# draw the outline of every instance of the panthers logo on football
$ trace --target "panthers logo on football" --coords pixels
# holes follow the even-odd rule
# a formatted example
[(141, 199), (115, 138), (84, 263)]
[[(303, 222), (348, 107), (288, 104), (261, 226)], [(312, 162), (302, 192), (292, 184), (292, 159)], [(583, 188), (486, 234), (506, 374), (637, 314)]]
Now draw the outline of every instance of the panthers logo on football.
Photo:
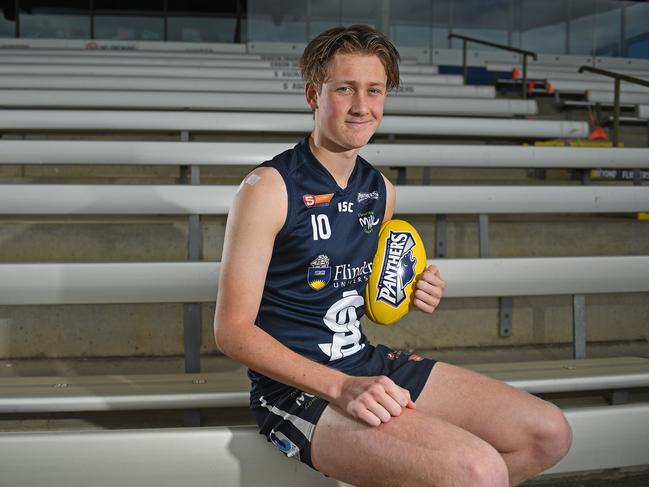
[(365, 311), (368, 317), (377, 324), (389, 325), (398, 321), (412, 308), (416, 282), (416, 276), (423, 272), (427, 264), (423, 241), (414, 227), (404, 220), (390, 220), (382, 225), (379, 231), (377, 249), (373, 262), (371, 274), (365, 290)]
[(415, 275), (415, 265), (417, 260), (412, 254), (412, 249), (415, 245), (415, 241), (411, 233), (406, 231), (400, 232), (390, 231), (389, 235), (385, 243), (385, 257), (379, 280), (377, 284), (378, 288), (377, 300), (378, 299), (396, 308), (406, 299), (405, 286), (411, 282)]

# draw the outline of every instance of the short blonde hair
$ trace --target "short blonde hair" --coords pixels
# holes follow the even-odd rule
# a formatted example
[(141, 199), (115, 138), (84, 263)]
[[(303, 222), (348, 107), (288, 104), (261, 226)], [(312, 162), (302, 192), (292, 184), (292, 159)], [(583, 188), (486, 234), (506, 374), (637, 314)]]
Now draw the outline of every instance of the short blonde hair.
[(376, 55), (384, 66), (387, 76), (387, 90), (398, 88), (399, 84), (399, 65), (400, 55), (391, 41), (382, 33), (367, 25), (356, 24), (349, 27), (337, 27), (324, 31), (310, 42), (306, 47), (300, 61), (300, 70), (304, 80), (313, 84), (317, 91), (319, 93), (327, 75), (328, 64), (336, 53), (367, 55)]

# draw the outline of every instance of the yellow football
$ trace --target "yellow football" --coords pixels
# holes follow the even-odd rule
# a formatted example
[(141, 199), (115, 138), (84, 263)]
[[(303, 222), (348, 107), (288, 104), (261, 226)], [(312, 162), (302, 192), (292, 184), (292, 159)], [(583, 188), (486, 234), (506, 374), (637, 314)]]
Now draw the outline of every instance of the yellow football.
[(365, 291), (365, 311), (368, 317), (377, 324), (390, 325), (402, 318), (413, 307), (413, 298), (417, 276), (426, 269), (427, 261), (424, 245), (420, 236), (413, 226), (404, 220), (389, 220), (382, 225), (379, 232), (377, 249), (373, 262), (371, 273)]

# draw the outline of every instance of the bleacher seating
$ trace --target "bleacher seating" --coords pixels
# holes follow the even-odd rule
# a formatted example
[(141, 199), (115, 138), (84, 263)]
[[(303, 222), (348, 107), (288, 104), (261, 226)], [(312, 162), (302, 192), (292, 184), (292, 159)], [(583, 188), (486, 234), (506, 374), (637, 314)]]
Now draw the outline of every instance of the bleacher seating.
[[(649, 103), (649, 93), (641, 92), (622, 91), (620, 94), (620, 105), (633, 106)], [(609, 106), (614, 104), (614, 93), (611, 91), (603, 91), (591, 90), (587, 92), (586, 97), (587, 101)]]
[[(163, 118), (158, 111), (114, 110), (91, 111), (81, 110), (58, 110), (0, 109), (0, 130), (10, 133), (71, 131), (76, 132), (97, 131), (124, 132), (145, 131), (234, 132), (260, 134), (285, 133), (307, 134), (312, 127), (313, 120), (311, 114), (248, 112), (211, 112), (179, 111), (167, 112)], [(506, 119), (489, 119), (487, 124), (484, 118), (472, 117), (408, 116), (386, 115), (377, 133), (381, 135), (480, 137), (505, 137), (511, 139), (542, 139), (565, 138), (577, 139), (588, 138), (588, 123), (575, 121), (520, 119), (514, 121)]]
[[(301, 94), (270, 93), (284, 82), (253, 81), (244, 97), (218, 90), (244, 92), (244, 71), (265, 62), (264, 73), (273, 73), (278, 64), (240, 53), (236, 59), (224, 55), (200, 68), (183, 67), (192, 77), (189, 87), (181, 80), (145, 78), (114, 91), (110, 80), (45, 76), (31, 83), (21, 75), (2, 76), (0, 91), (0, 131), (15, 135), (78, 133), (86, 140), (0, 140), (0, 165), (62, 164), (252, 166), (293, 145), (285, 142), (254, 142), (256, 134), (308, 133), (311, 119)], [(0, 433), (0, 476), (12, 485), (95, 486), (126, 484), (172, 486), (191, 478), (193, 485), (259, 486), (258, 471), (278, 485), (344, 485), (292, 462), (288, 465), (251, 427), (219, 427), (94, 431)], [(215, 300), (218, 262), (187, 262), (27, 263), (0, 263), (0, 306), (100, 303), (194, 303)], [(127, 375), (113, 376), (0, 378), (0, 413), (22, 414), (62, 412), (243, 407), (247, 403), (246, 382), (242, 367), (228, 373)], [(581, 257), (447, 259), (435, 260), (447, 282), (446, 298), (634, 293), (649, 293), (649, 256)], [(225, 185), (20, 184), (0, 184), (0, 215), (226, 215), (237, 187)], [(397, 215), (552, 213), (635, 213), (649, 210), (649, 188), (645, 186), (545, 185), (397, 186)], [(478, 118), (535, 115), (539, 111), (535, 101), (465, 98), (476, 87), (432, 85), (437, 91), (456, 87), (464, 98), (434, 98), (414, 92), (389, 98), (381, 135), (528, 138), (586, 138), (588, 131), (585, 123), (553, 120), (517, 120)], [(494, 145), (431, 144), (419, 143), (373, 143), (361, 153), (378, 167), (543, 168), (649, 168), (649, 148), (620, 149)], [(576, 435), (572, 451), (551, 473), (649, 464), (649, 403), (641, 399), (625, 404), (600, 404), (563, 408)], [(536, 394), (645, 390), (649, 385), (649, 359), (634, 356), (602, 359), (467, 365)], [(196, 142), (93, 140), (88, 131), (119, 133), (162, 131), (239, 132), (247, 138), (242, 142)], [(80, 73), (79, 68), (114, 60), (154, 66), (169, 53), (97, 51), (92, 60), (85, 50), (66, 74)], [(413, 79), (434, 75), (435, 66), (402, 66)], [(220, 84), (199, 75), (219, 72), (242, 77)], [(119, 68), (119, 72), (169, 76), (174, 67), (162, 72), (146, 66), (139, 71)], [(70, 49), (56, 53), (63, 60), (77, 55)], [(31, 62), (46, 54), (30, 47)], [(436, 117), (440, 114), (470, 116), (466, 118)], [(93, 77), (103, 73), (92, 66)], [(201, 53), (192, 63), (208, 57)]]
[[(30, 75), (18, 75), (4, 74), (0, 79), (0, 89), (40, 89), (111, 90), (118, 84), (122, 90), (151, 91), (185, 91), (245, 93), (304, 93), (304, 82), (287, 82), (279, 80), (243, 80), (237, 79), (229, 80), (205, 78), (192, 79), (167, 77), (143, 76), (134, 77), (124, 76), (101, 77), (101, 75), (91, 76), (66, 76), (52, 75), (37, 77)], [(477, 98), (495, 98), (495, 87), (445, 85), (441, 84), (405, 84), (392, 96), (419, 96)]]
[[(237, 97), (230, 93), (208, 92), (182, 92), (166, 91), (144, 92), (121, 90), (46, 90), (2, 89), (0, 93), (0, 106), (6, 107), (43, 108), (98, 108), (121, 109), (133, 108), (142, 109), (185, 109), (233, 111), (308, 112), (309, 108), (304, 102), (304, 94), (274, 93), (272, 97), (262, 93), (245, 93), (245, 96)], [(392, 96), (386, 100), (385, 113), (399, 115), (423, 115), (442, 114), (446, 115), (493, 116), (534, 115), (539, 111), (535, 100), (443, 98), (412, 96)]]

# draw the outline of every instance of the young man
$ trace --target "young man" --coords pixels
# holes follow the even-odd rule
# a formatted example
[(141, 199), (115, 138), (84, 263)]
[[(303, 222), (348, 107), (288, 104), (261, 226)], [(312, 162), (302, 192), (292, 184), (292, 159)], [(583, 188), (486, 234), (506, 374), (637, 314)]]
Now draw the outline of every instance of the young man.
[[(242, 183), (228, 217), (215, 320), (215, 339), (221, 351), (251, 368), (251, 407), (262, 433), (285, 453), (330, 476), (358, 486), (500, 487), (519, 483), (558, 462), (568, 452), (572, 433), (560, 410), (547, 402), (491, 379), (451, 365), (369, 344), (358, 323), (364, 308), (364, 288), (375, 251), (379, 224), (392, 218), (395, 196), (391, 183), (358, 154), (380, 125), (387, 91), (398, 85), (398, 52), (386, 37), (369, 27), (357, 25), (325, 31), (308, 45), (301, 60), (306, 99), (314, 114), (314, 130), (304, 141), (254, 170)], [(439, 303), (445, 284), (435, 266), (429, 266), (418, 278), (414, 305), (430, 314)]]

